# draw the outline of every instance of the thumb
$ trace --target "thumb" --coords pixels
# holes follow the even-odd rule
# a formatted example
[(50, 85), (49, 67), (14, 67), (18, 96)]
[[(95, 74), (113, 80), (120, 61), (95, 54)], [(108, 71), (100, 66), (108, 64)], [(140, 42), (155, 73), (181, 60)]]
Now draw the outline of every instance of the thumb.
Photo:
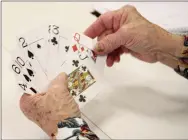
[(48, 90), (47, 99), (49, 96), (50, 101), (52, 98), (53, 97), (57, 100), (61, 99), (62, 98), (68, 94), (69, 93), (68, 90), (68, 79), (67, 75), (63, 72), (61, 73), (53, 80), (52, 81), (49, 86)]
[(117, 32), (110, 34), (106, 36), (97, 43), (94, 49), (94, 52), (99, 55), (105, 55), (111, 52), (116, 49), (122, 45), (124, 45), (124, 39), (122, 37), (120, 30), (117, 31)]
[(28, 108), (28, 105), (33, 97), (34, 96), (26, 93), (25, 93), (21, 96), (20, 101), (20, 108), (24, 114), (24, 111), (25, 113)]
[(68, 80), (68, 79), (67, 75), (63, 72), (61, 73), (52, 80), (49, 86), (49, 89), (53, 88), (58, 86), (67, 88)]

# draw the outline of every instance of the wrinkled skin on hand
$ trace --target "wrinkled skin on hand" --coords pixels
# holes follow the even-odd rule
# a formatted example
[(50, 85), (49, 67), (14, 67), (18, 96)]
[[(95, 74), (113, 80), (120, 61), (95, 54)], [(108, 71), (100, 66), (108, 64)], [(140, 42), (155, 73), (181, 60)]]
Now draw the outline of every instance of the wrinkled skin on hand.
[(79, 108), (77, 104), (70, 94), (67, 88), (68, 80), (67, 82), (67, 77), (65, 73), (61, 73), (52, 81), (49, 87), (47, 92), (43, 93), (39, 93), (34, 95), (27, 94), (23, 94), (20, 100), (20, 107), (22, 111), (27, 118), (35, 123), (40, 127), (54, 140), (57, 133), (57, 124), (59, 121), (63, 121), (67, 118), (72, 117), (80, 117), (81, 115)]
[(157, 62), (159, 58), (162, 54), (163, 44), (165, 39), (172, 37), (168, 32), (156, 25), (150, 22), (146, 19), (137, 11), (135, 7), (128, 5), (117, 10), (108, 12), (100, 16), (92, 25), (88, 27), (84, 33), (91, 38), (98, 37), (98, 43), (94, 51), (99, 55), (108, 55), (106, 62), (108, 66), (112, 66), (116, 62), (120, 62), (120, 55), (127, 53), (129, 53), (140, 60), (151, 63)]

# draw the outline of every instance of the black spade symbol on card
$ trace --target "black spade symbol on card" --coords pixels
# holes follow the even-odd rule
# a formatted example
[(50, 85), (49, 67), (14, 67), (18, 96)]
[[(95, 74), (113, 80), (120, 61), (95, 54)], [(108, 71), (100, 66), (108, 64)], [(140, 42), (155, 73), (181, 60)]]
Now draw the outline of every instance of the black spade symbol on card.
[(30, 90), (35, 93), (37, 93), (37, 91), (32, 87), (31, 86)]
[(37, 48), (40, 49), (41, 49), (41, 45), (39, 44), (37, 44)]
[(27, 82), (30, 82), (31, 80), (27, 75), (23, 74), (23, 75)]
[(29, 75), (34, 77), (34, 74), (32, 70), (31, 69), (27, 69)]
[(34, 58), (34, 54), (30, 51), (28, 49), (28, 57), (32, 59)]
[(69, 46), (65, 46), (65, 51), (68, 52), (69, 48)]
[(86, 97), (82, 95), (80, 95), (79, 101), (82, 102), (86, 102), (86, 98), (85, 100)]

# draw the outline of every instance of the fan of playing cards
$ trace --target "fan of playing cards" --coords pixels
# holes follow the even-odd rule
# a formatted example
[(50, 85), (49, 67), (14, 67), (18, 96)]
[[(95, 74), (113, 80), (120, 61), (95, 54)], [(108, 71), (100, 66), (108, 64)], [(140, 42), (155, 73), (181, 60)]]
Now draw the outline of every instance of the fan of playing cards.
[(96, 56), (92, 50), (94, 43), (92, 39), (80, 33), (71, 31), (66, 28), (61, 28), (57, 25), (46, 25), (37, 29), (24, 34), (17, 37), (18, 46), (16, 50), (12, 54), (12, 60), (10, 68), (15, 74), (18, 86), (22, 91), (22, 93), (26, 93), (35, 94), (45, 91), (48, 87), (50, 81), (54, 79), (59, 73), (64, 72), (68, 75), (68, 89), (79, 105), (81, 107), (98, 94), (102, 86), (100, 81), (103, 71), (105, 64), (105, 58)]

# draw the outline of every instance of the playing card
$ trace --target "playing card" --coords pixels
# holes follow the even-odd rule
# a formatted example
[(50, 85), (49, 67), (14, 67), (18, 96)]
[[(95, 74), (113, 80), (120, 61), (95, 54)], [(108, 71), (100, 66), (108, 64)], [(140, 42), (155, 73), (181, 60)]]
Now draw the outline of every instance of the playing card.
[(74, 70), (83, 64), (84, 64), (93, 68), (95, 67), (95, 66), (92, 59), (88, 57), (84, 59), (80, 59), (79, 55), (68, 55), (70, 56), (66, 57), (66, 60), (62, 62), (62, 63), (58, 71), (56, 72), (58, 73), (63, 71), (68, 74), (69, 74)]
[(95, 41), (82, 33), (78, 32), (75, 32), (74, 30), (67, 28), (61, 28), (60, 31), (60, 37), (68, 39), (75, 43), (80, 44), (83, 46), (88, 48), (92, 50), (93, 49), (93, 45), (95, 45), (93, 41)]
[[(79, 74), (78, 78), (75, 78), (78, 80), (73, 81), (72, 86), (70, 86), (71, 84), (69, 83), (70, 94), (72, 89), (73, 90), (74, 90), (74, 86), (73, 86), (76, 82), (78, 83), (78, 87), (76, 95), (75, 100), (78, 104), (80, 108), (81, 108), (89, 102), (98, 94), (102, 91), (103, 87), (102, 85), (102, 81), (98, 74), (97, 74), (96, 70), (95, 70), (84, 65), (81, 65), (77, 70)], [(71, 79), (69, 82), (72, 82)], [(69, 78), (70, 80), (70, 77)]]
[[(23, 50), (19, 49), (16, 51), (20, 53), (13, 52), (15, 53), (13, 54), (12, 55), (12, 59), (14, 63), (12, 64), (12, 68), (14, 71), (15, 72), (19, 74), (20, 77), (20, 74), (23, 80), (28, 84), (32, 84), (36, 86), (37, 87), (37, 91), (39, 91), (41, 92), (46, 90), (48, 85), (49, 81), (47, 77), (43, 71), (40, 65), (36, 60), (32, 60), (32, 61), (28, 59), (28, 57), (23, 54), (22, 55)], [(19, 55), (22, 54), (21, 56)], [(14, 65), (14, 69), (13, 67)]]
[[(61, 62), (62, 61), (66, 60), (68, 56), (68, 59), (71, 55), (71, 57), (74, 56), (78, 56), (80, 60), (82, 60), (86, 59), (90, 57), (90, 54), (88, 54), (92, 52), (89, 52), (89, 48), (88, 50), (87, 48), (73, 42), (66, 41), (62, 39), (60, 39), (60, 43), (64, 45), (60, 45), (59, 50), (60, 50), (59, 52), (59, 56), (63, 57), (61, 58)], [(94, 60), (93, 64), (95, 62), (95, 58)], [(64, 43), (61, 43), (62, 42)]]
[(40, 91), (36, 89), (38, 88), (31, 83), (29, 84), (23, 81), (18, 81), (18, 83), (19, 87), (23, 90), (21, 91), (28, 94), (36, 94), (40, 92)]
[[(90, 38), (80, 33), (74, 32), (71, 30), (67, 29), (66, 31), (62, 31), (60, 35), (60, 48), (65, 50), (62, 52), (70, 53), (68, 54), (72, 53), (71, 55), (75, 53), (76, 54), (78, 55), (80, 52), (84, 52), (83, 48), (85, 47), (91, 49), (93, 44), (93, 40)], [(65, 41), (70, 43), (69, 44), (68, 47), (65, 48), (65, 46), (68, 46), (66, 45), (68, 44), (64, 45)]]
[(42, 26), (44, 27), (40, 27), (36, 29), (21, 35), (17, 37), (19, 47), (23, 49), (25, 56), (27, 56), (29, 60), (37, 60), (40, 65), (42, 69), (46, 74), (47, 72), (47, 60), (46, 58), (48, 54), (48, 43), (47, 39), (49, 38), (47, 25)]
[[(93, 44), (96, 44), (96, 41), (82, 34), (76, 33), (72, 33), (70, 32), (65, 35), (66, 34), (62, 34), (65, 36), (60, 36), (59, 45), (59, 55), (61, 58), (61, 64), (67, 59), (66, 57), (78, 56), (80, 60), (84, 60), (89, 58), (89, 59), (93, 60), (90, 62), (95, 65), (97, 67), (102, 69), (100, 70), (103, 70), (105, 65), (106, 56), (98, 56), (89, 48), (92, 48)], [(86, 45), (83, 45), (84, 44)]]
[(76, 96), (77, 96), (92, 85), (93, 84), (96, 82), (95, 78), (93, 76), (90, 71), (89, 71), (85, 65), (82, 65), (76, 69), (68, 75), (68, 88), (70, 93), (73, 97)]
[(53, 24), (48, 26), (49, 29), (48, 30), (49, 38), (48, 43), (49, 41), (48, 54), (48, 55), (46, 59), (47, 59), (47, 71), (49, 80), (52, 80), (56, 75), (55, 76), (56, 72), (56, 71), (59, 67), (61, 60), (59, 57), (59, 36), (60, 32), (59, 28), (61, 28), (57, 25), (53, 25)]
[(68, 88), (70, 93), (75, 99), (78, 104), (82, 107), (88, 102), (94, 98), (102, 89), (101, 79), (101, 73), (96, 69), (95, 65), (90, 62), (94, 61), (92, 60), (89, 58), (88, 58), (84, 60), (80, 60), (78, 56), (73, 56), (75, 57), (69, 57), (62, 65), (59, 72), (57, 73), (64, 72), (68, 75)]
[(58, 47), (58, 44), (60, 43), (58, 43), (60, 31), (59, 30), (60, 27), (58, 25), (50, 24), (52, 25), (48, 25), (49, 40), (48, 40), (50, 44), (56, 47)]
[(100, 71), (100, 72), (103, 76), (103, 73), (106, 61), (106, 56), (97, 56), (94, 52), (93, 50), (96, 44), (97, 44), (97, 40), (93, 39), (92, 39), (88, 37), (83, 34), (79, 33), (74, 33), (73, 40), (74, 40), (79, 43), (77, 44), (81, 47), (79, 48), (83, 48), (85, 49), (80, 49), (83, 51), (79, 54), (86, 56), (85, 55), (87, 55), (87, 57), (92, 58), (90, 59), (94, 61), (91, 61), (95, 63), (94, 64), (98, 71)]
[(28, 61), (24, 60), (24, 58), (21, 53), (17, 51), (18, 52), (14, 51), (14, 53), (12, 55), (12, 60), (10, 64), (10, 67), (9, 67), (14, 73), (15, 77), (17, 81), (18, 86), (20, 87), (21, 91), (27, 93), (31, 93), (35, 94), (39, 92), (41, 91), (36, 87), (37, 86), (33, 83), (31, 82), (27, 82), (30, 81), (30, 76), (33, 76), (33, 72), (30, 68), (26, 68)]
[(69, 55), (71, 55), (69, 52), (71, 48), (71, 46), (70, 48), (71, 44), (70, 40), (61, 36), (59, 38), (59, 46), (58, 57), (60, 61), (59, 61), (61, 66), (62, 62), (63, 62), (68, 58), (65, 58)]

